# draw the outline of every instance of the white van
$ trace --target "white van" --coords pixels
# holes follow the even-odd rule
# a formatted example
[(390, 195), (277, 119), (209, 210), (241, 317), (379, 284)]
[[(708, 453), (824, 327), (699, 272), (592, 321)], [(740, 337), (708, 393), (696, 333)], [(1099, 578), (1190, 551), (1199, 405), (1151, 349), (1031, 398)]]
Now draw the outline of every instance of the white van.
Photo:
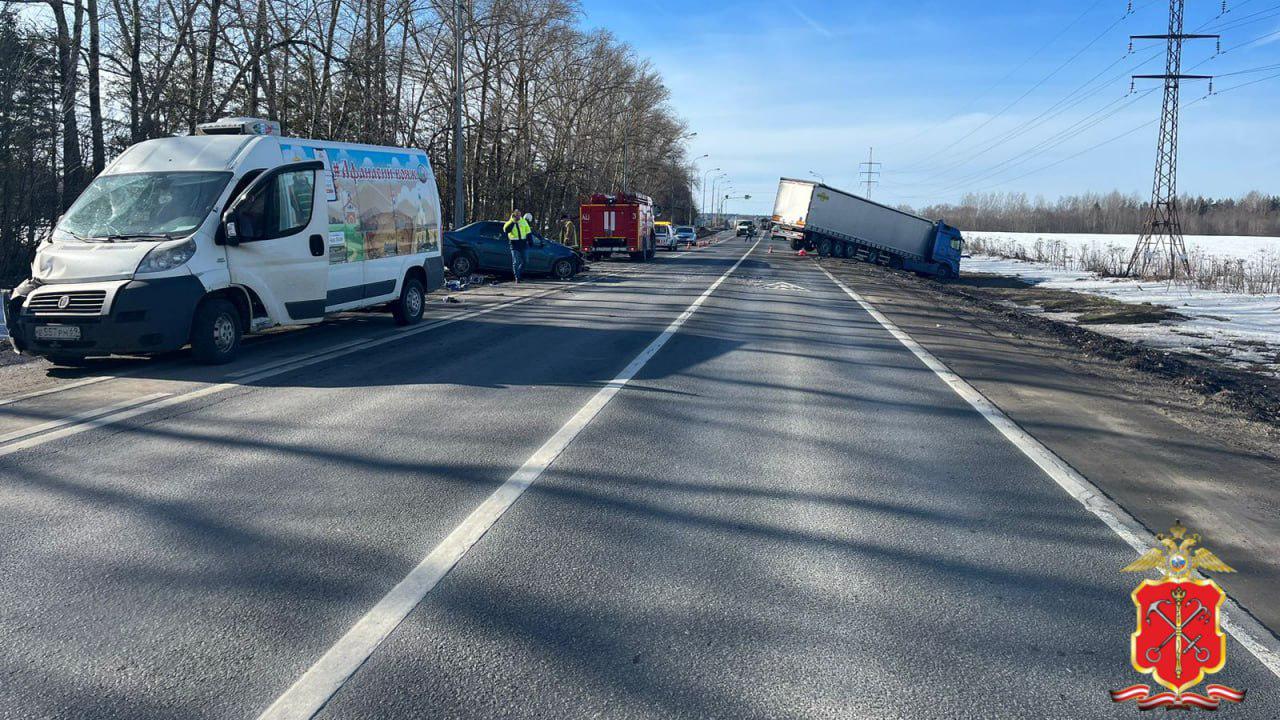
[(202, 125), (196, 136), (155, 139), (130, 147), (99, 175), (58, 222), (50, 238), (38, 247), (30, 279), (16, 288), (6, 308), (11, 339), (17, 351), (46, 356), (56, 362), (75, 363), (90, 355), (162, 353), (190, 344), (196, 359), (211, 363), (228, 362), (236, 354), (242, 335), (274, 326), (318, 323), (327, 313), (387, 305), (400, 324), (414, 324), (422, 318), (426, 294), (443, 286), (438, 190), (426, 153), (418, 150), (280, 137), (277, 123), (249, 118), (232, 118)]

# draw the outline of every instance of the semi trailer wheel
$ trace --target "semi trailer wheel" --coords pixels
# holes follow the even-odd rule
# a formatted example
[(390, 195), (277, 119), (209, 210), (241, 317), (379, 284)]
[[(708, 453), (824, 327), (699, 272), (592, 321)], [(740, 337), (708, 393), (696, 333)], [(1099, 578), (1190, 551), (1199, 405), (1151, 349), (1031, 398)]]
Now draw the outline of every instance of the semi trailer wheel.
[(830, 256), (832, 243), (829, 239), (824, 238), (818, 241), (818, 255), (825, 257)]

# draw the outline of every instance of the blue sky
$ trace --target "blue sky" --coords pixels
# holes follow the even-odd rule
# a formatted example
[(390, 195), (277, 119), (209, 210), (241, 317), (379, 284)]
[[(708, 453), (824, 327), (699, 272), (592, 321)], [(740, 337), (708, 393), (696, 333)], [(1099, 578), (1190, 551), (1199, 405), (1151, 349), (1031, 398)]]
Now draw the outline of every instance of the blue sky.
[[(692, 155), (711, 154), (700, 166), (728, 171), (737, 195), (752, 194), (753, 201), (731, 204), (732, 211), (765, 213), (771, 208), (777, 177), (820, 174), (832, 185), (853, 189), (870, 146), (884, 165), (883, 184), (871, 192), (877, 200), (918, 205), (955, 200), (966, 191), (1017, 191), (1049, 197), (1092, 190), (1149, 193), (1162, 92), (1154, 81), (1138, 81), (1138, 94), (1128, 97), (1130, 72), (1163, 73), (1162, 43), (1140, 40), (1129, 56), (1129, 34), (1159, 34), (1167, 30), (1167, 0), (1134, 0), (1135, 12), (1126, 17), (1126, 0), (977, 0), (873, 2), (802, 0), (676, 2), (672, 0), (584, 0), (583, 27), (608, 29), (660, 69), (673, 95), (674, 110), (699, 134), (691, 143)], [(1219, 78), (1214, 87), (1220, 94), (1204, 99), (1208, 83), (1190, 82), (1183, 89), (1180, 190), (1209, 195), (1236, 195), (1255, 189), (1280, 194), (1280, 7), (1280, 0), (1230, 0), (1231, 12), (1219, 17), (1220, 0), (1188, 0), (1187, 31), (1220, 32), (1225, 53), (1216, 57), (1213, 40), (1189, 42), (1183, 72), (1220, 74), (1276, 67)], [(1221, 92), (1256, 79), (1262, 82)]]

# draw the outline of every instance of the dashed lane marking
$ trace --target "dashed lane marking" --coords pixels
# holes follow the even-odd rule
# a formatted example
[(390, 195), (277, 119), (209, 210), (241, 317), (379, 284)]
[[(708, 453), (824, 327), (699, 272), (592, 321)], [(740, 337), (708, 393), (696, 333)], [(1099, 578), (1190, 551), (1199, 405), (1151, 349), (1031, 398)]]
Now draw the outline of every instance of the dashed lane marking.
[(696, 299), (659, 335), (612, 380), (603, 387), (560, 429), (438, 545), (399, 583), (393, 588), (260, 716), (259, 720), (300, 720), (314, 717), (389, 635), (574, 440), (578, 435), (630, 381), (756, 248), (757, 242)]

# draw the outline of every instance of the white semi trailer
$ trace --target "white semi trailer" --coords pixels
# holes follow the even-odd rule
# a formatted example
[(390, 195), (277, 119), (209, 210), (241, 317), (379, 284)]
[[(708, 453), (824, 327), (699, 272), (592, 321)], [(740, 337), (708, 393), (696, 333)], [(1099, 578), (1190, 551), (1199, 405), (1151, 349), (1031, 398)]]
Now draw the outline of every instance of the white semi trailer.
[(789, 238), (793, 249), (814, 251), (823, 256), (850, 258), (940, 277), (958, 277), (963, 241), (960, 231), (941, 221), (932, 221), (820, 183), (784, 178), (780, 180), (772, 218), (776, 236)]

